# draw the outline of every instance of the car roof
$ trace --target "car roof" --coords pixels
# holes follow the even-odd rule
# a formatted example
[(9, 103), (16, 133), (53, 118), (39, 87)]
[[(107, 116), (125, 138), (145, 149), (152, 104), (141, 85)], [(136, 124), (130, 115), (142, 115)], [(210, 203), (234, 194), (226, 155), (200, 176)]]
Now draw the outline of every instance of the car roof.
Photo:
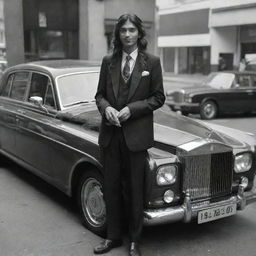
[(6, 70), (6, 72), (11, 72), (19, 70), (28, 70), (42, 72), (47, 73), (54, 77), (55, 78), (58, 76), (71, 73), (84, 72), (99, 72), (100, 68), (100, 63), (97, 61), (74, 60), (69, 60), (65, 59), (66, 60), (50, 60), (38, 61), (21, 64), (16, 65), (11, 67)]

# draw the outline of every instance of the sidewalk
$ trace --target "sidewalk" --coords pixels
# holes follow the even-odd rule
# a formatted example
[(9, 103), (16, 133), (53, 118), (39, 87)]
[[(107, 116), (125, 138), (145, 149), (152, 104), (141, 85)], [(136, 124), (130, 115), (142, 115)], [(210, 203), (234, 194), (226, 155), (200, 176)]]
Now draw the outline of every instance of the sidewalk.
[(188, 84), (193, 84), (202, 82), (207, 77), (206, 75), (198, 74), (177, 74), (169, 73), (165, 72), (164, 74), (163, 72), (163, 77), (164, 81), (176, 82), (181, 83)]

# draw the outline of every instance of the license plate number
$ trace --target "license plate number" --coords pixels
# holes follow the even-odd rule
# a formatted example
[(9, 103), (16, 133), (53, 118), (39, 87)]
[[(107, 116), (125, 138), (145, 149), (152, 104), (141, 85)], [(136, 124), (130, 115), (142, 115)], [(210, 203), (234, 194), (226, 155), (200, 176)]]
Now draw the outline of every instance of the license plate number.
[(236, 204), (229, 204), (231, 205), (227, 205), (219, 207), (212, 208), (200, 211), (198, 214), (198, 224), (199, 224), (212, 221), (215, 220), (233, 215), (237, 214), (236, 213)]

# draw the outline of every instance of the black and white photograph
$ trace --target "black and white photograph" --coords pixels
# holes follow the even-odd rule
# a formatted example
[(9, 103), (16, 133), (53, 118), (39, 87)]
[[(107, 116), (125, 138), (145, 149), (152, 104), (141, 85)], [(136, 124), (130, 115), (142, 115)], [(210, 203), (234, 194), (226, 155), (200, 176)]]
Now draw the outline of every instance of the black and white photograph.
[(126, 256), (256, 256), (256, 30), (256, 0), (0, 0), (0, 256), (91, 256), (95, 255)]

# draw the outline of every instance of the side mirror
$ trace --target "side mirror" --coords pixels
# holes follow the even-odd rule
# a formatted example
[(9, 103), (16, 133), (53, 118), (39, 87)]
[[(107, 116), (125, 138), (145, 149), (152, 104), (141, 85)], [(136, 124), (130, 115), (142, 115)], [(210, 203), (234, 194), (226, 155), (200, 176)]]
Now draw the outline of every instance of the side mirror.
[(42, 97), (37, 96), (33, 96), (29, 98), (29, 102), (30, 102), (36, 105), (37, 106), (41, 107), (43, 105), (43, 101)]
[(43, 106), (43, 101), (42, 97), (38, 96), (33, 96), (29, 98), (29, 102), (30, 102), (37, 106), (43, 110), (47, 113), (49, 113), (46, 107)]

